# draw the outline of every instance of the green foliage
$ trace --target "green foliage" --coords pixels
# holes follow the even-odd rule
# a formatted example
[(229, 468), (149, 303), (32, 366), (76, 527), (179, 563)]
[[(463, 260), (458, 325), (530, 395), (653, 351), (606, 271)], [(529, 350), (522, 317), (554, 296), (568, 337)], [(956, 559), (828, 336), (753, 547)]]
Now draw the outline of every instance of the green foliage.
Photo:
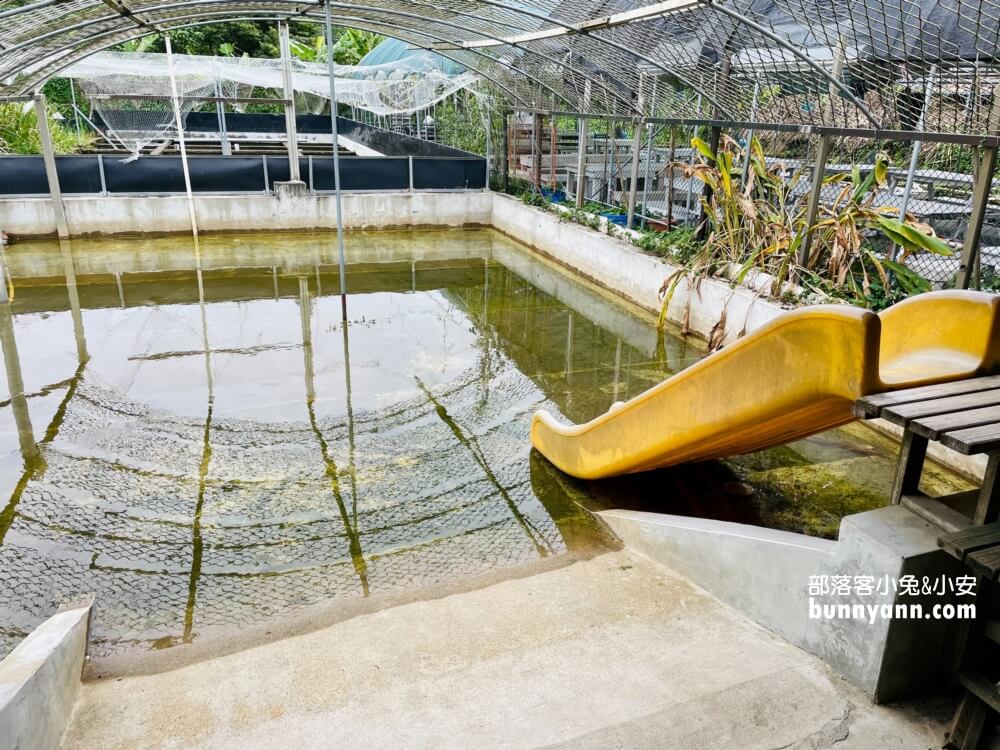
[[(0, 104), (0, 154), (37, 154), (41, 152), (41, 147), (34, 107), (31, 103), (9, 102)], [(76, 150), (78, 145), (75, 133), (52, 118), (50, 111), (48, 119), (54, 150), (57, 154), (71, 153)]]
[(529, 190), (521, 193), (520, 197), (523, 203), (527, 205), (544, 208), (549, 208), (550, 202), (541, 193)]
[[(689, 267), (695, 278), (714, 275), (734, 264), (739, 268), (732, 280), (740, 284), (753, 269), (773, 276), (772, 295), (781, 296), (785, 282), (796, 275), (805, 287), (823, 296), (838, 298), (876, 309), (903, 297), (931, 289), (929, 282), (904, 264), (907, 257), (917, 252), (951, 256), (951, 249), (934, 235), (932, 228), (909, 215), (900, 220), (896, 208), (876, 206), (877, 189), (886, 184), (891, 163), (888, 154), (880, 151), (875, 157), (874, 168), (864, 177), (856, 167), (850, 176), (838, 173), (823, 180), (827, 187), (843, 184), (833, 199), (820, 205), (817, 221), (811, 228), (807, 226), (804, 203), (788, 200), (800, 174), (785, 181), (781, 164), (769, 168), (758, 140), (750, 144), (750, 166), (746, 182), (742, 182), (741, 167), (747, 153), (728, 138), (714, 154), (705, 142), (695, 137), (691, 143), (705, 160), (685, 170), (711, 188), (711, 198), (701, 200), (711, 229), (704, 247), (694, 252)], [(810, 254), (803, 264), (799, 264), (800, 249), (811, 232)], [(900, 250), (898, 257), (876, 249), (877, 239)]]
[(446, 98), (437, 104), (434, 111), (436, 138), (438, 142), (472, 153), (486, 154), (486, 132), (485, 128), (486, 114), (484, 103), (476, 96), (463, 92), (458, 95)]
[(693, 227), (680, 226), (665, 232), (648, 231), (641, 233), (635, 244), (644, 251), (687, 266), (701, 248), (702, 244), (697, 238), (697, 232)]
[[(334, 30), (334, 60), (337, 64), (348, 65), (355, 65), (385, 38), (375, 33), (347, 28)], [(290, 47), (293, 55), (306, 62), (326, 63), (327, 57), (325, 34), (320, 34), (308, 37), (301, 37), (290, 40)]]

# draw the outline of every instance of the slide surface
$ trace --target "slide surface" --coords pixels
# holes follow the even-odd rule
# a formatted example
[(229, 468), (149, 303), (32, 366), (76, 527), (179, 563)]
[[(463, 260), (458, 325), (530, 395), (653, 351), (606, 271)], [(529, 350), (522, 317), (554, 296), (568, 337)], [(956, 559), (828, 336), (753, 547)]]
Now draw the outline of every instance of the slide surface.
[[(974, 292), (928, 292), (878, 314), (847, 306), (817, 306), (790, 312), (625, 403), (617, 404), (606, 413), (582, 425), (563, 425), (545, 411), (536, 412), (530, 429), (533, 446), (564, 472), (580, 478), (593, 479), (761, 450), (853, 421), (852, 406), (857, 397), (883, 391), (966, 377), (994, 370), (1000, 362), (1000, 296)], [(880, 344), (884, 361), (880, 369)]]

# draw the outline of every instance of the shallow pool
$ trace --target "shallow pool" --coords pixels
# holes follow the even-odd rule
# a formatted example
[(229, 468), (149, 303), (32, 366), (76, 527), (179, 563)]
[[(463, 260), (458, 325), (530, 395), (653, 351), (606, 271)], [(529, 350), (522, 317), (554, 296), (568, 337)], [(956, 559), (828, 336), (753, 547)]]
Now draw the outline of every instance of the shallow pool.
[[(2, 653), (62, 604), (96, 593), (93, 653), (102, 655), (172, 646), (252, 628), (265, 629), (340, 603), (490, 579), (545, 561), (595, 554), (614, 541), (584, 508), (631, 507), (715, 517), (830, 535), (842, 515), (885, 503), (894, 447), (862, 427), (847, 428), (751, 456), (593, 483), (571, 481), (529, 450), (528, 425), (532, 411), (543, 406), (574, 421), (587, 420), (704, 356), (701, 344), (676, 335), (658, 336), (650, 318), (573, 279), (491, 230), (350, 234), (345, 324), (332, 234), (251, 235), (186, 238), (20, 243), (6, 252), (13, 302), (0, 308), (6, 396), (0, 409), (0, 640)], [(950, 487), (961, 482), (939, 470), (930, 483)]]

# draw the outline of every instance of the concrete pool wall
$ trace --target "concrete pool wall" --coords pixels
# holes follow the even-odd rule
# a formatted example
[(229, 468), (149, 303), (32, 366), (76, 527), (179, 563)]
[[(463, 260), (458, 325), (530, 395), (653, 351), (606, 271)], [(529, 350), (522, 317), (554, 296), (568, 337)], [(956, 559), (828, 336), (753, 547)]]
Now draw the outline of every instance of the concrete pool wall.
[[(485, 191), (426, 191), (418, 192), (348, 192), (343, 195), (344, 224), (348, 229), (373, 229), (490, 226), (654, 315), (661, 309), (660, 287), (678, 268), (607, 233), (608, 226), (602, 219), (603, 232), (590, 229), (502, 194)], [(289, 199), (263, 195), (196, 195), (194, 201), (200, 229), (206, 232), (331, 229), (336, 227), (334, 196), (327, 194)], [(681, 281), (673, 296), (666, 317), (700, 338), (709, 339), (721, 321), (721, 341), (726, 344), (779, 316), (786, 309), (748, 288), (734, 288), (724, 281), (710, 279), (693, 286)], [(184, 195), (136, 196), (109, 196), (63, 197), (70, 235), (158, 234), (191, 232), (187, 201)], [(57, 230), (49, 198), (16, 198), (0, 200), (0, 229), (15, 237), (53, 236)], [(935, 442), (928, 447), (929, 456), (969, 478), (980, 479), (986, 468), (985, 456), (963, 456)], [(867, 424), (896, 439), (900, 430), (880, 419)]]
[[(892, 524), (880, 520), (901, 512), (907, 525), (916, 517), (899, 507), (873, 511), (878, 517), (845, 519), (841, 542), (822, 542), (801, 535), (765, 533), (761, 529), (705, 520), (696, 528), (663, 515), (654, 519), (613, 511), (605, 518), (623, 540), (649, 556), (667, 564), (797, 644), (823, 657), (877, 699), (896, 697), (905, 686), (917, 687), (921, 675), (933, 675), (935, 660), (945, 649), (931, 649), (927, 664), (910, 664), (909, 672), (899, 667), (899, 645), (914, 642), (911, 632), (891, 639), (889, 624), (874, 630), (834, 629), (808, 623), (802, 575), (845, 572), (851, 559), (869, 560), (871, 566), (853, 573), (898, 575), (922, 568), (936, 554), (930, 526), (913, 526), (913, 538), (893, 541)], [(352, 229), (438, 226), (491, 226), (604, 289), (651, 312), (660, 310), (659, 285), (678, 269), (617, 239), (500, 195), (481, 192), (359, 194), (345, 194), (345, 224)], [(326, 195), (289, 200), (263, 196), (199, 196), (195, 203), (203, 231), (224, 231), (328, 229), (335, 225), (333, 198)], [(726, 341), (771, 321), (784, 310), (751, 290), (733, 288), (723, 281), (707, 280), (694, 287), (682, 284), (674, 295), (667, 317), (705, 339), (723, 322)], [(189, 232), (186, 200), (181, 196), (151, 197), (66, 198), (71, 233)], [(13, 236), (54, 233), (50, 204), (42, 198), (0, 202), (0, 225)], [(890, 673), (914, 678), (901, 686), (884, 683)], [(946, 636), (935, 629), (931, 640), (943, 644)], [(736, 551), (720, 555), (722, 539)], [(872, 530), (860, 529), (861, 521), (872, 521)]]

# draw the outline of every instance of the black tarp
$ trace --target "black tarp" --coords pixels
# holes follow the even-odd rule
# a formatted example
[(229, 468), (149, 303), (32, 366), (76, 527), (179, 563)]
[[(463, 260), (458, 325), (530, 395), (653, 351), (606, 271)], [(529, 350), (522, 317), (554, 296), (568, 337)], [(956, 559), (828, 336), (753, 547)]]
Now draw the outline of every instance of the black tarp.
[(414, 189), (481, 189), (485, 188), (486, 172), (485, 159), (413, 158)]
[[(267, 156), (267, 181), (265, 186), (264, 156), (193, 156), (188, 158), (193, 192), (255, 193), (273, 189), (274, 182), (289, 180), (288, 159), (280, 156)], [(103, 160), (107, 191), (112, 194), (165, 194), (186, 192), (180, 156), (147, 156), (134, 160), (105, 156)], [(381, 190), (404, 190), (409, 188), (409, 159), (404, 157), (341, 157), (341, 187), (346, 191)], [(485, 184), (485, 160), (476, 158), (413, 157), (414, 189), (482, 189)], [(45, 195), (49, 191), (41, 156), (0, 157), (0, 195)], [(66, 194), (99, 194), (101, 190), (99, 158), (95, 155), (59, 156), (56, 160), (62, 191)], [(301, 179), (319, 191), (332, 191), (334, 187), (333, 157), (312, 157), (312, 176), (307, 157), (299, 159)]]

